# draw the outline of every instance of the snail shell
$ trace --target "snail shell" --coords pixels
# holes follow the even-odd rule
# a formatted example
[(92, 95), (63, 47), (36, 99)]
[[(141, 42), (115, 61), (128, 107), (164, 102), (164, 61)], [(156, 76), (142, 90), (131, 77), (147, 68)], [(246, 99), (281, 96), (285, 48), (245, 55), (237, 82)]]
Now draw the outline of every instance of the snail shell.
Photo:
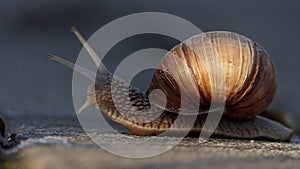
[[(226, 90), (225, 95), (226, 99), (225, 108), (225, 114), (231, 118), (240, 119), (249, 119), (253, 118), (267, 108), (271, 102), (275, 94), (277, 81), (274, 67), (267, 52), (258, 44), (243, 36), (236, 33), (221, 31), (209, 32), (195, 36), (176, 46), (164, 57), (155, 73), (149, 89), (148, 93), (155, 89), (161, 89), (167, 97), (168, 103), (166, 107), (160, 104), (164, 98), (159, 95), (153, 95), (153, 103), (160, 107), (172, 112), (179, 111), (182, 102), (190, 103), (195, 101), (199, 101), (200, 107), (199, 113), (204, 110), (209, 108), (211, 103), (213, 88), (219, 88), (218, 78), (214, 84), (210, 82), (211, 75), (219, 78), (218, 73), (224, 73), (226, 84)], [(206, 48), (211, 48), (219, 59), (218, 63), (214, 59), (208, 60), (209, 64), (206, 64), (203, 58), (212, 56), (202, 56), (209, 55)], [(217, 71), (215, 64), (220, 64), (223, 70)], [(179, 91), (178, 85), (184, 86), (183, 91)], [(181, 95), (188, 96), (186, 100), (182, 100)], [(179, 58), (180, 62), (179, 61), (170, 55), (174, 55)], [(190, 112), (187, 110), (180, 110), (186, 112)], [(191, 83), (194, 79), (196, 83)], [(200, 100), (196, 98), (200, 95)]]

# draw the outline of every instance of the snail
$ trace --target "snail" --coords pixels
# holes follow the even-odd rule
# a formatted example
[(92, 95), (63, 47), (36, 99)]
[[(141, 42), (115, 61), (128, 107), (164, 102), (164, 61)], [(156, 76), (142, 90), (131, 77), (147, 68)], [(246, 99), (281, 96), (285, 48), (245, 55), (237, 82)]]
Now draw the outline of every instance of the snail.
[[(159, 68), (169, 67), (164, 71), (158, 69), (154, 72), (154, 76), (148, 90), (145, 94), (133, 86), (129, 86), (129, 92), (130, 102), (121, 97), (117, 97), (117, 102), (123, 104), (123, 107), (135, 108), (148, 114), (140, 114), (135, 118), (130, 117), (130, 108), (127, 116), (119, 112), (112, 98), (112, 92), (111, 88), (112, 84), (119, 93), (124, 92), (122, 87), (127, 85), (123, 80), (112, 75), (98, 58), (96, 54), (75, 27), (70, 28), (77, 37), (84, 46), (98, 67), (98, 71), (95, 79), (89, 76), (87, 70), (76, 65), (60, 57), (51, 54), (47, 55), (49, 59), (59, 62), (79, 72), (93, 80), (94, 82), (88, 89), (86, 103), (79, 109), (77, 113), (84, 111), (89, 106), (93, 106), (113, 121), (120, 124), (136, 135), (143, 136), (148, 136), (157, 135), (167, 130), (172, 130), (173, 133), (189, 130), (189, 134), (196, 135), (201, 131), (207, 115), (207, 110), (211, 104), (212, 96), (211, 90), (217, 83), (210, 83), (208, 76), (209, 72), (204, 65), (203, 61), (199, 55), (204, 54), (202, 49), (207, 48), (206, 44), (210, 44), (213, 51), (217, 53), (225, 76), (225, 81), (226, 89), (225, 94), (226, 98), (224, 114), (213, 134), (214, 137), (248, 139), (264, 139), (278, 141), (288, 141), (292, 135), (293, 131), (279, 123), (258, 115), (263, 111), (267, 109), (275, 94), (277, 81), (275, 69), (268, 54), (263, 47), (244, 36), (232, 32), (222, 31), (207, 32), (193, 37), (178, 45), (168, 52), (161, 62)], [(187, 129), (185, 124), (190, 123), (189, 116), (189, 110), (185, 110), (184, 118), (175, 125), (172, 126), (178, 115), (180, 108), (180, 104), (184, 102), (195, 102), (199, 102), (198, 116), (192, 128)], [(149, 100), (149, 93), (155, 89), (159, 89), (164, 92), (167, 103), (164, 105), (160, 95), (153, 95), (154, 103), (150, 105)], [(177, 84), (184, 86), (183, 92), (187, 95), (189, 100), (181, 100), (181, 94)], [(175, 54), (182, 62), (179, 63), (166, 56)], [(161, 110), (164, 112), (157, 116), (155, 110)], [(190, 83), (191, 79), (195, 79), (195, 83)], [(142, 122), (136, 119), (142, 119), (146, 121)], [(199, 101), (194, 95), (200, 97)], [(213, 59), (211, 64), (214, 65)]]
[(0, 114), (0, 155), (2, 150), (3, 152), (3, 149), (7, 149), (12, 147), (16, 145), (20, 142), (21, 137), (19, 137), (19, 135), (15, 133), (11, 133), (9, 136), (7, 124), (3, 117)]
[(7, 131), (7, 126), (5, 121), (0, 114), (0, 147), (2, 146), (6, 146), (7, 144), (7, 137), (6, 139)]

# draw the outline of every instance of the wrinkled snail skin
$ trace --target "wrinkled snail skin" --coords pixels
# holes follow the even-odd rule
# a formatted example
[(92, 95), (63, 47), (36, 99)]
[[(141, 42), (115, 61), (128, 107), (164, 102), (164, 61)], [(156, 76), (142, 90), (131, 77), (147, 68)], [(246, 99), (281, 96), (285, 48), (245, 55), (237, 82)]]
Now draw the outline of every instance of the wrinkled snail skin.
[[(268, 107), (274, 96), (276, 88), (276, 74), (273, 66), (268, 54), (261, 46), (245, 37), (236, 33), (219, 31), (202, 34), (195, 36), (176, 46), (163, 58), (153, 78), (148, 91), (144, 93), (134, 87), (127, 84), (121, 79), (112, 75), (99, 60), (96, 64), (100, 62), (102, 71), (98, 73), (94, 82), (88, 89), (87, 94), (87, 101), (77, 113), (81, 112), (89, 105), (93, 106), (113, 121), (123, 126), (136, 135), (147, 136), (157, 135), (169, 130), (172, 137), (182, 133), (198, 136), (200, 132), (210, 132), (208, 131), (201, 131), (207, 114), (203, 114), (202, 110), (206, 110), (211, 104), (212, 93), (210, 89), (218, 88), (218, 78), (214, 83), (210, 83), (208, 74), (217, 75), (209, 71), (201, 59), (203, 53), (209, 53), (206, 49), (213, 49), (213, 53), (217, 53), (225, 76), (226, 84), (226, 94), (225, 112), (218, 126), (212, 136), (214, 137), (248, 139), (264, 139), (278, 141), (288, 141), (294, 132), (290, 129), (285, 127), (279, 123), (265, 118), (258, 115)], [(180, 104), (184, 101), (196, 102), (200, 104), (198, 115), (195, 123), (193, 123), (193, 115), (185, 114), (177, 120)], [(80, 70), (76, 69), (78, 66), (53, 55), (48, 55), (49, 59), (55, 60), (83, 74)], [(151, 95), (151, 106), (147, 95), (154, 89), (159, 89), (163, 91), (167, 99), (167, 105), (163, 105), (161, 95)], [(92, 58), (96, 60), (89, 46), (77, 31), (73, 28), (72, 30), (84, 45)], [(193, 94), (200, 96), (201, 100), (180, 100), (180, 96), (181, 92), (193, 99)], [(168, 55), (175, 54), (186, 65), (176, 64)], [(178, 85), (186, 86), (182, 92), (178, 91)], [(194, 84), (186, 84), (186, 82), (190, 82), (193, 77), (197, 83)], [(214, 62), (210, 62), (210, 70), (215, 67)], [(161, 67), (166, 68), (167, 71), (160, 71)], [(126, 94), (128, 90), (129, 85), (129, 100)], [(202, 44), (209, 44), (209, 47), (206, 46)], [(192, 129), (189, 127), (192, 123)], [(188, 74), (181, 73), (188, 72)]]
[[(177, 117), (176, 113), (165, 111), (157, 118), (151, 122), (145, 123), (137, 122), (138, 117), (139, 118), (145, 121), (152, 118), (156, 113), (160, 113), (160, 111), (156, 112), (149, 112), (146, 114), (135, 114), (129, 117), (121, 114), (116, 108), (112, 100), (111, 87), (112, 74), (101, 78), (97, 78), (94, 84), (89, 87), (87, 95), (88, 95), (88, 100), (93, 103), (94, 107), (115, 122), (120, 124), (136, 135), (143, 136), (151, 136), (160, 134), (168, 129), (171, 136), (175, 136), (189, 131), (189, 136), (199, 136), (199, 132), (210, 132), (208, 131), (201, 131), (206, 119), (206, 115), (198, 115), (197, 119), (194, 124), (193, 128), (185, 127), (185, 124), (190, 124), (193, 120), (189, 115), (185, 115), (185, 118), (176, 119), (180, 121), (174, 125), (173, 124)], [(227, 138), (250, 139), (263, 139), (277, 141), (288, 141), (292, 135), (293, 131), (277, 122), (271, 120), (260, 116), (257, 116), (250, 120), (234, 120), (224, 116), (211, 137)], [(139, 101), (140, 104), (137, 108), (146, 112), (149, 110), (150, 104), (147, 96), (134, 87), (130, 86), (130, 94), (132, 99), (128, 102), (125, 98), (119, 98), (118, 102), (122, 103), (123, 107), (135, 107)], [(118, 78), (114, 88), (116, 92), (124, 90), (128, 85)], [(130, 115), (130, 110), (128, 110), (128, 115)], [(123, 112), (126, 109), (122, 109)], [(173, 125), (171, 129), (171, 125)]]

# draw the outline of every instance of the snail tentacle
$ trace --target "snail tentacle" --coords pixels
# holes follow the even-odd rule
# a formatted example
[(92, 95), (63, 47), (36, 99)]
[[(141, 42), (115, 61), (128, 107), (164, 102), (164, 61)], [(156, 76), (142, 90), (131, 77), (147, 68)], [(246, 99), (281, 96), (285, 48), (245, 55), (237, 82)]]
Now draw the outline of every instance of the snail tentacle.
[(103, 63), (100, 59), (99, 57), (93, 49), (87, 42), (80, 33), (77, 29), (77, 28), (73, 26), (72, 28), (71, 26), (71, 33), (72, 31), (79, 40), (89, 54), (96, 66), (98, 66), (98, 69), (100, 73), (107, 73), (109, 72), (105, 65)]
[(52, 54), (48, 54), (48, 59), (51, 60), (58, 62), (73, 70), (78, 72), (92, 81), (94, 81), (95, 77), (98, 76), (98, 75), (91, 71), (82, 67), (72, 63), (62, 58)]

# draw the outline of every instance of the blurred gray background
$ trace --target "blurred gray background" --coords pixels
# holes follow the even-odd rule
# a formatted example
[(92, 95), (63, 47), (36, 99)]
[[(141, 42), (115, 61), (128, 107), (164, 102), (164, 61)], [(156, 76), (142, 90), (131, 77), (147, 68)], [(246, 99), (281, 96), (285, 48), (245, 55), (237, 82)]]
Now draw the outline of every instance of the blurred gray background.
[[(233, 31), (244, 35), (260, 43), (270, 54), (277, 69), (279, 83), (276, 96), (271, 107), (285, 112), (294, 119), (300, 120), (299, 106), (300, 91), (298, 83), (300, 79), (299, 55), (300, 37), (300, 1), (294, 0), (285, 1), (265, 0), (253, 0), (249, 1), (233, 0), (208, 0), (204, 1), (198, 0), (181, 1), (177, 0), (156, 0), (148, 1), (132, 0), (128, 1), (106, 0), (99, 1), (91, 0), (75, 0), (71, 1), (51, 0), (38, 1), (34, 0), (19, 1), (13, 0), (9, 1), (0, 0), (0, 64), (0, 75), (1, 79), (0, 86), (0, 113), (8, 116), (19, 115), (50, 115), (59, 116), (74, 115), (74, 110), (72, 102), (72, 71), (56, 63), (47, 60), (47, 54), (52, 53), (62, 56), (74, 63), (82, 46), (70, 31), (71, 25), (76, 25), (84, 36), (88, 38), (97, 30), (107, 23), (122, 16), (138, 12), (155, 11), (173, 14), (188, 20), (204, 31), (217, 30)], [(158, 47), (168, 49), (172, 48), (177, 42), (166, 37), (151, 35), (145, 35), (131, 38), (122, 42), (112, 49), (104, 61), (112, 71), (121, 60), (133, 51), (149, 47)], [(144, 74), (140, 79), (146, 79), (152, 77)], [(138, 85), (143, 85), (138, 83), (142, 80), (136, 80)]]

